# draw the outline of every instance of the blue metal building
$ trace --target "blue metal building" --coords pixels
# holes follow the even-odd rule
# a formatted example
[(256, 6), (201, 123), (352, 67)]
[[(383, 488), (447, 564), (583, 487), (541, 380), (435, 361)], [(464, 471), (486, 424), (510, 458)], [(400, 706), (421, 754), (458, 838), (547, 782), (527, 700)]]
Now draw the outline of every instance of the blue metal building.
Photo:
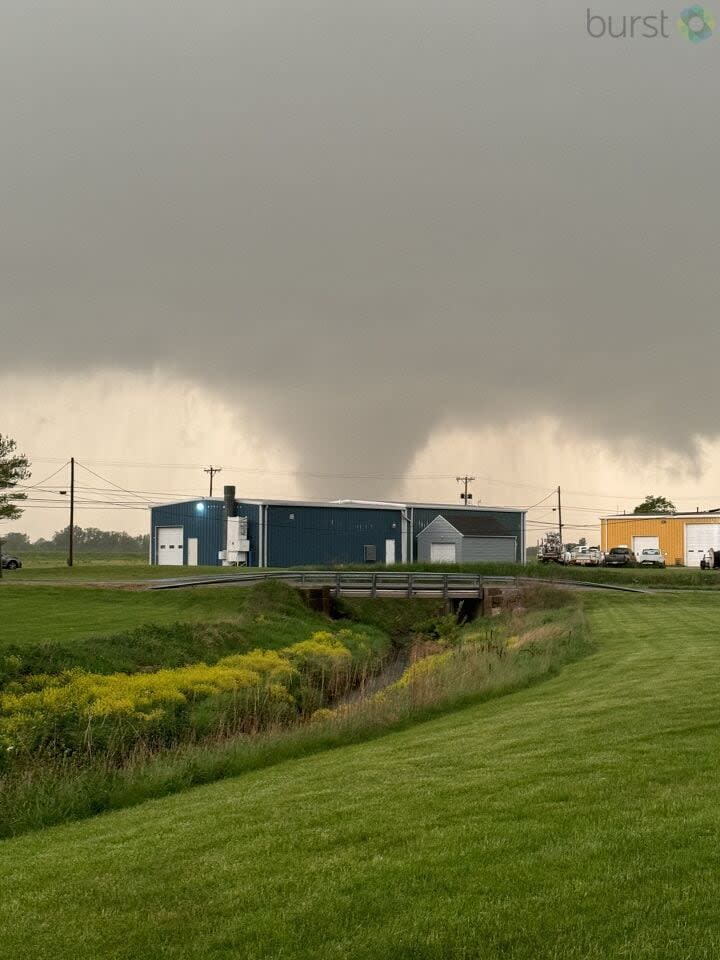
[[(225, 487), (225, 498), (205, 498), (161, 505), (151, 508), (150, 563), (166, 565), (217, 565), (228, 563), (259, 567), (319, 566), (358, 563), (398, 563), (413, 562), (418, 559), (418, 535), (440, 516), (451, 522), (472, 516), (484, 519), (496, 540), (487, 543), (488, 554), (477, 556), (478, 561), (501, 558), (516, 562), (525, 562), (525, 512), (518, 508), (464, 507), (436, 504), (347, 501), (320, 502), (236, 499), (234, 487)], [(445, 551), (443, 560), (452, 562)]]

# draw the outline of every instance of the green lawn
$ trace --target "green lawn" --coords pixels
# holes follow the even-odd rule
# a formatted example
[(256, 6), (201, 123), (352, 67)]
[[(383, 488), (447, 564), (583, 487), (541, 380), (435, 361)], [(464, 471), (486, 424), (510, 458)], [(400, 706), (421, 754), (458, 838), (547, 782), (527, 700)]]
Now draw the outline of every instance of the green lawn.
[(358, 746), (331, 751), (90, 820), (0, 843), (0, 923), (3, 958), (118, 960), (142, 958), (306, 958), (314, 960), (381, 958), (497, 958), (571, 960), (715, 958), (720, 956), (720, 873), (717, 869), (720, 703), (720, 606), (713, 597), (590, 597), (587, 602), (598, 651), (542, 684)]
[[(80, 586), (4, 585), (0, 591), (0, 687), (18, 672), (55, 673), (72, 666), (94, 672), (132, 671), (199, 662), (215, 662), (222, 656), (255, 648), (278, 649), (308, 638), (315, 631), (342, 627), (308, 608), (297, 591), (282, 583), (272, 582), (246, 587), (197, 588), (164, 592), (92, 588)], [(386, 650), (396, 617), (391, 608), (385, 615), (362, 627), (375, 651)], [(415, 619), (427, 618), (427, 600), (413, 603)]]
[(23, 560), (23, 567), (19, 570), (3, 570), (3, 580), (8, 582), (36, 580), (107, 581), (107, 582), (124, 581), (132, 582), (146, 580), (204, 576), (237, 575), (240, 571), (235, 567), (209, 566), (188, 567), (174, 566), (150, 566), (146, 560), (126, 560), (91, 558), (77, 560), (71, 568), (65, 562), (56, 558), (49, 559), (28, 557)]
[(68, 586), (25, 586), (6, 584), (0, 590), (0, 653), (6, 645), (22, 645), (42, 640), (54, 643), (106, 633), (124, 631), (150, 622), (164, 624), (180, 621), (205, 621), (218, 620), (238, 615), (245, 599), (245, 589), (196, 588), (191, 590), (149, 592), (135, 590), (79, 588)]

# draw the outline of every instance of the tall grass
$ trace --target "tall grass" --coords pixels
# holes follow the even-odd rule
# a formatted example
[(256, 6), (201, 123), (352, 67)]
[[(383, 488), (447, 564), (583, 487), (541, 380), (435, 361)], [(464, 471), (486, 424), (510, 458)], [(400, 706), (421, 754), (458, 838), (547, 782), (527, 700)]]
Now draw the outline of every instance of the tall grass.
[(323, 750), (365, 740), (458, 706), (513, 691), (556, 672), (565, 663), (584, 654), (590, 647), (583, 610), (577, 600), (572, 607), (505, 617), (465, 629), (460, 639), (439, 653), (410, 665), (401, 679), (373, 696), (317, 711), (289, 726), (273, 726), (253, 735), (235, 733), (229, 739), (223, 730), (198, 741), (178, 744), (172, 749), (158, 749), (141, 741), (120, 765), (103, 755), (90, 764), (80, 765), (71, 757), (59, 757), (30, 765), (0, 779), (0, 836), (8, 836), (136, 803)]

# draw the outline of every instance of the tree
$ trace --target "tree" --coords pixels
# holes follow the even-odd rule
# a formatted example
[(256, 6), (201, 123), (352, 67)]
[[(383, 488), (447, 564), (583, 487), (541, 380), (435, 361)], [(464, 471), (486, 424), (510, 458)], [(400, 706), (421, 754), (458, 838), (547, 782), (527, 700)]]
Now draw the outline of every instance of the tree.
[(16, 452), (17, 447), (15, 441), (0, 434), (0, 519), (16, 519), (22, 515), (22, 509), (18, 506), (19, 502), (24, 501), (27, 497), (26, 493), (14, 490), (18, 483), (30, 477), (28, 458)]
[(9, 532), (3, 536), (3, 548), (9, 553), (20, 553), (25, 552), (32, 547), (28, 534), (17, 532)]
[(644, 501), (635, 507), (633, 513), (637, 515), (650, 514), (672, 514), (676, 512), (676, 507), (671, 501), (662, 496), (647, 495)]

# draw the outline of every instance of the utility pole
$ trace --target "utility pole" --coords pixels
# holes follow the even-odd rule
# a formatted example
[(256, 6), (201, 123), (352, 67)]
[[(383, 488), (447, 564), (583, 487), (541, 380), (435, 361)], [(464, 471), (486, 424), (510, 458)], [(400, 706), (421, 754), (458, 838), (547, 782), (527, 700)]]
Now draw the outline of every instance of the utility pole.
[(209, 474), (210, 478), (209, 485), (209, 497), (212, 498), (213, 494), (213, 479), (215, 475), (221, 472), (222, 468), (220, 467), (215, 467), (211, 465), (210, 467), (205, 469), (204, 472)]
[(476, 479), (474, 476), (465, 475), (464, 477), (456, 477), (456, 482), (464, 484), (464, 493), (460, 493), (460, 498), (464, 501), (464, 505), (468, 507), (469, 502), (472, 498), (472, 494), (468, 492), (468, 484)]
[(563, 527), (562, 520), (561, 497), (561, 489), (559, 485), (557, 489), (558, 501), (558, 514), (559, 530), (560, 546), (562, 552), (563, 550)]
[(73, 567), (74, 553), (74, 506), (75, 484), (75, 464), (74, 457), (71, 457), (70, 464), (70, 519), (68, 553), (67, 566)]

